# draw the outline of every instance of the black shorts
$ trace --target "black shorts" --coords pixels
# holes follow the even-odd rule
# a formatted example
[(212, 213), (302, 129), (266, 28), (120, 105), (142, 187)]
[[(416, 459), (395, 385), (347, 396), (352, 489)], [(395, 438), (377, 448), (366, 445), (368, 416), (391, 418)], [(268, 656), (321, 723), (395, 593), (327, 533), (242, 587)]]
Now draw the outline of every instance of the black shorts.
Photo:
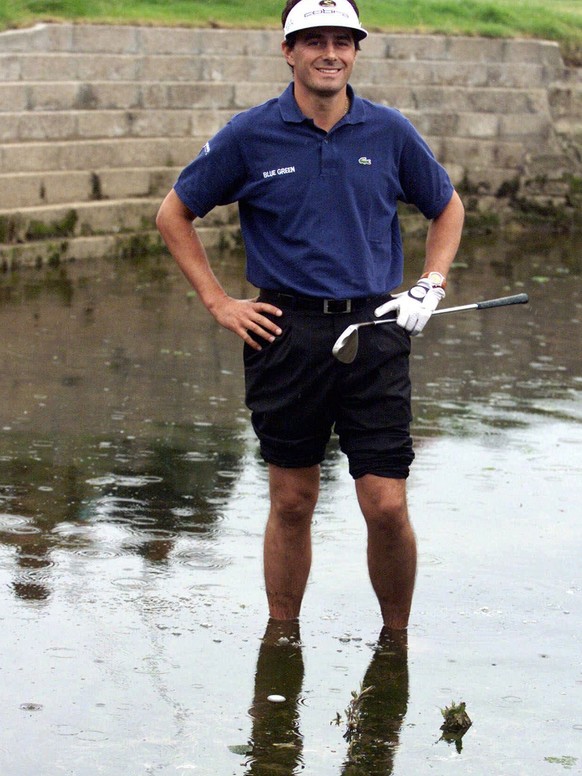
[(406, 479), (414, 456), (410, 434), (411, 412), (411, 392), (409, 372), (410, 336), (394, 322), (360, 330), (358, 354), (352, 364), (342, 364), (332, 354), (332, 345), (349, 324), (374, 319), (376, 300), (356, 312), (336, 314), (290, 309), (276, 302), (284, 314), (275, 320), (284, 332), (272, 343), (263, 343), (261, 352), (244, 346), (246, 402), (252, 413), (252, 423), (260, 442), (261, 453), (265, 461), (284, 468), (310, 467), (323, 461), (332, 430), (338, 434), (341, 448), (348, 458), (351, 475), (356, 478), (369, 474), (400, 479)]

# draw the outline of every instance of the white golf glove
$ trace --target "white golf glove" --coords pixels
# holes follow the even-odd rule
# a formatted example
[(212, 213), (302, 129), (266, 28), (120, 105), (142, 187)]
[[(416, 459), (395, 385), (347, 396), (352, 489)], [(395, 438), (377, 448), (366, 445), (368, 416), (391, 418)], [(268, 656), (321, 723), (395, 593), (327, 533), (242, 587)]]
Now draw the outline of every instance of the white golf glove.
[(433, 286), (427, 279), (420, 279), (408, 292), (404, 292), (375, 310), (375, 315), (379, 317), (393, 311), (397, 312), (396, 323), (407, 331), (412, 336), (416, 336), (421, 332), (439, 303), (446, 296), (443, 288), (439, 286)]

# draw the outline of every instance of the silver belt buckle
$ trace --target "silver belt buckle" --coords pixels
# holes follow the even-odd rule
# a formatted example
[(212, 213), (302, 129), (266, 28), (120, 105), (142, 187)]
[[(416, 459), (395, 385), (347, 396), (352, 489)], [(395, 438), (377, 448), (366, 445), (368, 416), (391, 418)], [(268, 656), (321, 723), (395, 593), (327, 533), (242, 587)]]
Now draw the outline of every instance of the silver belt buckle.
[[(323, 308), (324, 314), (346, 314), (352, 312), (352, 299), (344, 300), (336, 300), (324, 299)], [(343, 308), (338, 310), (340, 304), (343, 304)], [(336, 309), (332, 308), (336, 307)]]

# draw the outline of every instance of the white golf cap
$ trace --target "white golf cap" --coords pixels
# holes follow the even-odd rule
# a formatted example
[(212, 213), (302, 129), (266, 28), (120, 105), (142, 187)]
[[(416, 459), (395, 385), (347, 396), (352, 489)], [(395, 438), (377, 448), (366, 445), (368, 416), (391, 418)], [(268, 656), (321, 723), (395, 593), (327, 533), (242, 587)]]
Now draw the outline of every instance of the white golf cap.
[(358, 40), (364, 39), (368, 34), (366, 30), (362, 28), (357, 14), (352, 5), (346, 0), (302, 0), (291, 10), (287, 18), (284, 29), (285, 38), (292, 34), (300, 31), (318, 27), (335, 27), (351, 29)]

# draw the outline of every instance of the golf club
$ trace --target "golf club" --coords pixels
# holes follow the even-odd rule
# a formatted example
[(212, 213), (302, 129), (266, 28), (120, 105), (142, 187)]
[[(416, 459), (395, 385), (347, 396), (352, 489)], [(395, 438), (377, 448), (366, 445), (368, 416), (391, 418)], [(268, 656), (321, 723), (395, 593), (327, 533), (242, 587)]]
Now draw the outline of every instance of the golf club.
[[(358, 353), (359, 339), (358, 330), (363, 327), (396, 322), (396, 318), (378, 318), (380, 319), (349, 325), (336, 341), (332, 349), (333, 355), (341, 362), (345, 364), (351, 364)], [(529, 299), (527, 294), (522, 293), (516, 295), (477, 302), (469, 304), (436, 310), (432, 315), (444, 314), (471, 310), (475, 310), (528, 303)]]

